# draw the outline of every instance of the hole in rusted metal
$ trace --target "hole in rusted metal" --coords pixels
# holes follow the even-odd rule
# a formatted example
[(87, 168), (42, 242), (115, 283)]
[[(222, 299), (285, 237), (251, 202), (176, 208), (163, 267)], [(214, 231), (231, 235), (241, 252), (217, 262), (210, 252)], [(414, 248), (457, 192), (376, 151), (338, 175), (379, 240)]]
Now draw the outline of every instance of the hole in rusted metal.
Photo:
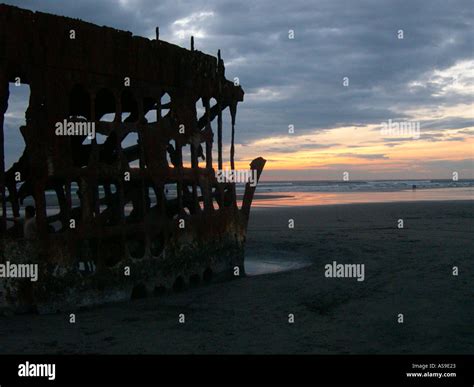
[(116, 110), (116, 103), (114, 95), (110, 90), (106, 89), (101, 89), (97, 94), (95, 98), (95, 111), (96, 121), (111, 122), (115, 120)]
[(161, 98), (161, 117), (165, 117), (170, 111), (171, 103), (171, 98), (168, 93), (164, 93), (162, 97)]
[(91, 118), (91, 104), (89, 92), (81, 85), (77, 83), (71, 90), (69, 97), (69, 116), (83, 117), (90, 121)]
[(145, 240), (139, 237), (132, 237), (127, 240), (127, 246), (131, 257), (136, 259), (140, 259), (144, 257), (146, 249), (145, 246)]
[(159, 257), (163, 251), (164, 249), (164, 238), (162, 234), (159, 234), (152, 240), (151, 245), (151, 254), (155, 257)]
[(185, 282), (182, 276), (178, 276), (175, 281), (173, 285), (173, 289), (175, 292), (179, 292), (184, 290), (185, 288)]
[(124, 259), (123, 252), (123, 242), (118, 241), (114, 238), (108, 238), (102, 240), (101, 247), (101, 258), (103, 259), (104, 263), (107, 267), (112, 267), (116, 265)]
[(122, 122), (127, 123), (134, 123), (138, 121), (138, 108), (136, 100), (134, 96), (130, 90), (123, 90), (121, 97), (122, 117)]
[(144, 116), (148, 124), (157, 123), (159, 120), (159, 113), (156, 108), (158, 108), (156, 99), (155, 99), (151, 97), (144, 97), (143, 102)]

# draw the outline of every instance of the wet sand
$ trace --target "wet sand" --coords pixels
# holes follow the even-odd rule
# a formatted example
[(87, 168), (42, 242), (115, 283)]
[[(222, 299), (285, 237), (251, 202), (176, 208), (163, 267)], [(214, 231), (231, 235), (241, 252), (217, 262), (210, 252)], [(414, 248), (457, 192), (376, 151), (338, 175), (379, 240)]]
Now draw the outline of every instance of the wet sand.
[[(0, 317), (0, 353), (53, 353), (164, 354), (267, 353), (309, 353), (330, 354), (353, 353), (474, 353), (474, 205), (472, 201), (384, 203), (283, 208), (256, 208), (252, 212), (247, 243), (248, 259), (267, 261), (277, 266), (310, 265), (296, 270), (240, 278), (229, 282), (207, 285), (181, 293), (139, 300), (76, 312), (76, 324), (69, 324), (69, 314), (47, 315), (25, 315)], [(359, 283), (353, 278), (325, 278), (323, 265), (334, 262), (365, 264), (365, 280)], [(452, 276), (452, 266), (459, 266), (459, 276)], [(289, 218), (295, 220), (295, 229), (288, 229)], [(404, 314), (404, 324), (397, 323), (398, 313)], [(397, 221), (404, 219), (404, 229), (397, 229)], [(179, 324), (179, 313), (185, 314), (185, 324)], [(294, 324), (288, 322), (288, 314), (294, 314)]]

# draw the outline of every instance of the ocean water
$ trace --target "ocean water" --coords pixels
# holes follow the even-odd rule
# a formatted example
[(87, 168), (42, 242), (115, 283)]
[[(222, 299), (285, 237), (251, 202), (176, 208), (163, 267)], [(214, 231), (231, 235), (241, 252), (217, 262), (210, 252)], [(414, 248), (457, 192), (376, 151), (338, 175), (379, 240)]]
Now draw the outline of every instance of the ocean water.
[(375, 181), (355, 181), (351, 182), (331, 181), (264, 182), (259, 184), (253, 207), (275, 207), (325, 205), (360, 203), (376, 203), (380, 202), (450, 200), (474, 200), (474, 180), (462, 180), (458, 181), (446, 180), (379, 180)]
[(412, 190), (414, 185), (418, 189), (459, 188), (474, 188), (474, 179), (467, 179), (455, 181), (451, 180), (439, 180), (433, 179), (431, 180), (389, 180), (343, 181), (293, 181), (269, 182), (263, 181), (258, 184), (258, 191), (262, 193), (267, 192), (352, 192), (382, 192), (395, 191)]

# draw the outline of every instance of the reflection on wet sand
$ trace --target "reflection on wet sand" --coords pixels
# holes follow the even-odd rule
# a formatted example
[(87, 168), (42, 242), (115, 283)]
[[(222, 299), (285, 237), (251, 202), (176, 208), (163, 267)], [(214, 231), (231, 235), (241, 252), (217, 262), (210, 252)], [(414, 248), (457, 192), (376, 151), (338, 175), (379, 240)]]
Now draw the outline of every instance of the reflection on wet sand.
[(285, 271), (294, 270), (306, 267), (311, 264), (308, 259), (297, 257), (285, 257), (285, 259), (278, 259), (276, 254), (275, 256), (269, 257), (246, 257), (245, 262), (245, 271), (246, 275), (251, 276), (281, 272)]
[(326, 205), (360, 203), (395, 202), (428, 201), (463, 200), (474, 200), (474, 188), (446, 188), (415, 190), (409, 190), (385, 192), (288, 192), (283, 195), (280, 193), (267, 193), (255, 197), (253, 204), (253, 208), (274, 207), (301, 206)]

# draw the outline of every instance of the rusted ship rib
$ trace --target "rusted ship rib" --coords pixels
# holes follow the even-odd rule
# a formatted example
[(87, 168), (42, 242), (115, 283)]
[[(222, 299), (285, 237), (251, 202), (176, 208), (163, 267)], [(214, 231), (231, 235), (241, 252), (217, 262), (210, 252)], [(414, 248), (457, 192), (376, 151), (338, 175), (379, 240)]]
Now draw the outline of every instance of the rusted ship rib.
[[(160, 40), (158, 35), (152, 40), (107, 27), (101, 27), (78, 20), (0, 5), (0, 265), (38, 264), (38, 281), (4, 275), (0, 280), (0, 308), (18, 310), (34, 308), (41, 313), (128, 299), (132, 296), (184, 288), (212, 278), (229, 278), (237, 266), (243, 274), (244, 245), (249, 214), (255, 187), (247, 183), (240, 209), (234, 183), (220, 182), (216, 179), (215, 169), (234, 168), (234, 136), (237, 105), (245, 96), (241, 87), (226, 79), (223, 60), (193, 49), (188, 50)], [(18, 81), (29, 86), (31, 91), (25, 126), (19, 128), (26, 144), (23, 154), (11, 168), (5, 169), (4, 116), (8, 106), (9, 86)], [(28, 199), (36, 207), (36, 238), (25, 238), (21, 218)], [(223, 165), (223, 114), (230, 114), (231, 139), (229, 165)], [(249, 165), (259, 178), (265, 163), (265, 159), (257, 158)], [(90, 139), (79, 130), (93, 123), (98, 136)], [(59, 133), (60, 123), (74, 124), (75, 132)], [(213, 124), (217, 129), (217, 158), (213, 153)], [(54, 196), (59, 212), (52, 214), (48, 200)], [(132, 133), (139, 139), (125, 146)]]

